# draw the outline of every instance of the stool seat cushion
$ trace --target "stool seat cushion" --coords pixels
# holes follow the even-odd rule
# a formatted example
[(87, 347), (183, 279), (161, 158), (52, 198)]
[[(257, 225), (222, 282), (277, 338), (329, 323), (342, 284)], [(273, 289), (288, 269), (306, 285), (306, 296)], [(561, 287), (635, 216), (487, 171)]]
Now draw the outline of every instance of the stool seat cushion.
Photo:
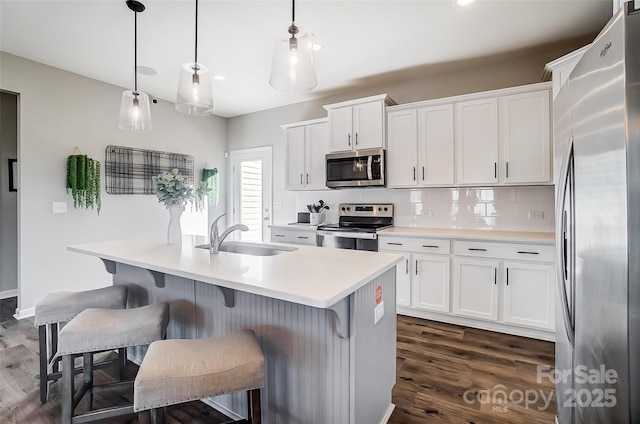
[(161, 340), (151, 344), (139, 369), (134, 385), (134, 411), (141, 411), (233, 392), (257, 389), (264, 387), (264, 356), (252, 330), (245, 330), (230, 333), (219, 337), (199, 340)]
[(127, 287), (123, 285), (116, 285), (93, 290), (74, 292), (56, 292), (46, 295), (43, 300), (36, 305), (35, 312), (35, 326), (68, 321), (85, 309), (90, 308), (121, 309), (126, 308), (127, 292)]
[(149, 344), (165, 337), (167, 325), (169, 320), (169, 303), (158, 303), (146, 306), (128, 309), (100, 309), (92, 308), (86, 309), (66, 324), (60, 332), (58, 344), (58, 355), (64, 355), (97, 351)]

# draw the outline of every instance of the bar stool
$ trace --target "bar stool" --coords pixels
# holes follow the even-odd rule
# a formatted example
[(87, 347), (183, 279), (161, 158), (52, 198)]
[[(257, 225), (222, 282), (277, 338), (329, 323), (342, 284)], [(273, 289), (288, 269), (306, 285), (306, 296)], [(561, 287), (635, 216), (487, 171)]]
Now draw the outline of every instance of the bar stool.
[[(134, 381), (122, 381), (94, 386), (93, 377), (93, 353), (132, 346), (146, 345), (166, 337), (166, 330), (169, 319), (169, 304), (164, 302), (136, 308), (118, 310), (89, 308), (80, 313), (62, 328), (59, 335), (59, 354), (62, 358), (62, 423), (85, 422), (133, 413), (133, 406), (105, 408), (92, 411), (93, 394), (104, 390), (130, 387)], [(74, 394), (74, 381), (73, 360), (79, 354), (83, 354), (83, 386)], [(85, 409), (83, 415), (74, 416), (74, 411), (81, 400)]]
[[(57, 292), (46, 295), (35, 307), (35, 324), (38, 328), (39, 334), (39, 350), (40, 372), (39, 378), (40, 388), (40, 399), (43, 404), (47, 402), (48, 395), (49, 381), (55, 381), (61, 378), (59, 367), (60, 357), (56, 355), (58, 347), (58, 337), (59, 325), (68, 321), (87, 308), (125, 309), (127, 299), (127, 287), (123, 285), (118, 285), (93, 290), (74, 292)], [(119, 351), (118, 360), (102, 362), (99, 366), (107, 366), (118, 362), (121, 376), (123, 375), (126, 358), (124, 352)], [(50, 343), (47, 342), (50, 336)]]
[(248, 419), (233, 422), (259, 424), (261, 421), (260, 390), (264, 385), (264, 356), (252, 330), (244, 330), (230, 333), (219, 337), (199, 340), (161, 340), (151, 344), (140, 367), (134, 383), (134, 411), (145, 413), (139, 418), (148, 420), (150, 414), (154, 421), (163, 421), (165, 406), (201, 399), (223, 394), (247, 390), (248, 408)]

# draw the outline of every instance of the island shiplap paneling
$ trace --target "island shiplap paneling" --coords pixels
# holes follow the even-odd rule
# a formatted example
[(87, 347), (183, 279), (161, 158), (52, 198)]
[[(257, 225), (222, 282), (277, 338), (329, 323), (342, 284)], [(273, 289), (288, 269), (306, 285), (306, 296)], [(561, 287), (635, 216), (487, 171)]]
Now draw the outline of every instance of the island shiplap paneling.
[[(331, 313), (325, 310), (236, 291), (234, 308), (224, 307), (223, 298), (219, 290), (211, 284), (196, 282), (195, 288), (197, 327), (197, 338), (212, 337), (236, 330), (249, 328), (255, 332), (266, 358), (265, 377), (265, 388), (262, 393), (263, 423), (349, 423), (350, 369), (349, 357), (352, 339), (341, 339), (336, 334)], [(237, 413), (244, 414), (246, 410), (245, 394), (234, 394), (214, 398), (215, 402)]]
[[(194, 294), (194, 281), (170, 275), (165, 275), (165, 287), (157, 287), (151, 274), (147, 270), (125, 264), (117, 263), (116, 273), (113, 278), (114, 284), (126, 284), (128, 289), (127, 309), (167, 301), (170, 305), (170, 319), (167, 329), (167, 338), (186, 339), (193, 339), (196, 335), (195, 327)], [(128, 355), (136, 359), (140, 363), (146, 351), (146, 346), (128, 348)]]

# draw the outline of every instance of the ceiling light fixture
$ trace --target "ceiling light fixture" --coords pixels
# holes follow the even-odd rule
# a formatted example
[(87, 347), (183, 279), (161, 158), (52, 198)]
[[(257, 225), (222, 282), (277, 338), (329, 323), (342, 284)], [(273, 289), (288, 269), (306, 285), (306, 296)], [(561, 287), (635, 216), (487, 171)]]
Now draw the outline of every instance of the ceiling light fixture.
[(134, 90), (123, 91), (118, 124), (119, 128), (127, 130), (138, 131), (147, 131), (151, 129), (151, 118), (150, 113), (149, 98), (147, 94), (138, 91), (137, 86), (137, 14), (145, 10), (145, 6), (140, 2), (133, 0), (127, 0), (126, 3), (130, 10), (134, 11)]
[(454, 0), (455, 4), (460, 7), (466, 7), (476, 2), (476, 0)]
[(198, 0), (195, 0), (195, 57), (193, 63), (186, 63), (182, 65), (179, 82), (175, 109), (184, 114), (201, 116), (213, 114), (213, 96), (211, 78), (208, 68), (198, 63)]
[(297, 35), (301, 33), (301, 28), (295, 25), (295, 0), (292, 0), (292, 23), (288, 28), (288, 32), (289, 36), (285, 38), (277, 37), (271, 71), (270, 84), (273, 88), (284, 91), (307, 91), (316, 87), (317, 83), (316, 75), (313, 58), (313, 37), (311, 33), (303, 33), (299, 36)]

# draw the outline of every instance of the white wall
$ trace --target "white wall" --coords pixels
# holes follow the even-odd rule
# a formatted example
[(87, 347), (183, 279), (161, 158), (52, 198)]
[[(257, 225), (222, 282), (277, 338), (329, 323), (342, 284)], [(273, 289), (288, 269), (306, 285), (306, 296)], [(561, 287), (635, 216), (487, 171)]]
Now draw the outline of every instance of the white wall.
[(0, 172), (0, 291), (0, 298), (13, 297), (17, 291), (17, 192), (9, 191), (8, 171), (8, 159), (17, 159), (17, 95), (3, 92), (0, 95)]
[[(221, 204), (211, 213), (216, 215), (226, 210), (225, 181), (226, 119), (218, 117), (191, 117), (176, 112), (173, 104), (161, 100), (151, 105), (153, 130), (147, 133), (133, 133), (120, 130), (117, 124), (122, 88), (114, 86), (0, 52), (1, 89), (20, 94), (18, 158), (20, 163), (19, 212), (18, 234), (19, 240), (19, 299), (18, 312), (21, 317), (33, 313), (32, 309), (45, 294), (59, 290), (81, 290), (110, 285), (111, 279), (98, 259), (67, 251), (66, 246), (71, 244), (138, 237), (165, 240), (169, 214), (153, 195), (109, 195), (102, 191), (102, 210), (99, 217), (95, 210), (74, 210), (71, 196), (65, 192), (65, 162), (76, 146), (85, 154), (102, 162), (104, 183), (104, 149), (110, 144), (189, 154), (194, 155), (196, 175), (206, 162), (221, 171)], [(68, 214), (52, 214), (52, 202), (68, 202)], [(139, 85), (143, 90), (146, 76), (140, 78)]]

